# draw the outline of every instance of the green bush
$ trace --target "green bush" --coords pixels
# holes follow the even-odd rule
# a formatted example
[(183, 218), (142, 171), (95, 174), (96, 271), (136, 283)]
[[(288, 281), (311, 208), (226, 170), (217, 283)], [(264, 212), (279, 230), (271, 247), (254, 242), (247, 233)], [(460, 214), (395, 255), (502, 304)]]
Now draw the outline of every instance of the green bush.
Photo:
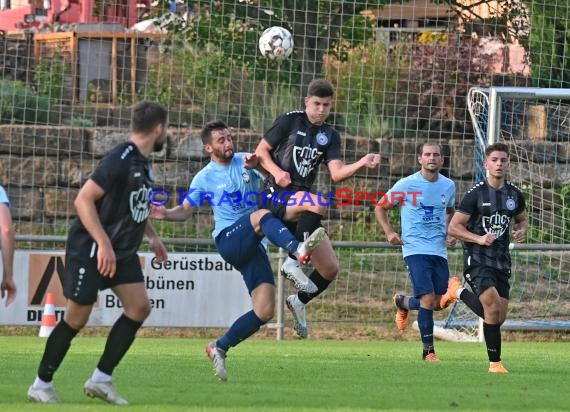
[(44, 123), (49, 123), (50, 105), (50, 99), (40, 96), (34, 91), (19, 81), (0, 80), (0, 124), (5, 124), (22, 123), (27, 124), (32, 123), (39, 124)]
[(198, 108), (214, 107), (228, 100), (226, 92), (229, 87), (231, 69), (225, 62), (223, 53), (212, 45), (207, 45), (203, 51), (191, 44), (175, 40), (168, 49), (161, 50), (161, 59), (159, 63), (149, 68), (145, 88), (142, 93), (145, 99), (156, 101), (168, 106), (190, 105)]
[(273, 123), (278, 116), (288, 110), (296, 109), (300, 107), (300, 95), (297, 89), (282, 85), (274, 85), (259, 81), (252, 82), (252, 91), (248, 96), (249, 100), (246, 111), (250, 123), (250, 127), (253, 131), (262, 132), (268, 129)]
[(43, 59), (36, 65), (34, 73), (34, 80), (38, 94), (52, 99), (56, 101), (60, 101), (63, 95), (64, 75), (65, 70), (63, 58), (56, 54), (50, 59)]
[(524, 35), (519, 39), (528, 52), (531, 64), (531, 74), (533, 81), (533, 86), (537, 87), (558, 88), (570, 88), (570, 52), (569, 48), (570, 36), (570, 22), (568, 18), (570, 11), (570, 7), (567, 0), (553, 0), (548, 2), (531, 1), (528, 13), (531, 28), (528, 37)]

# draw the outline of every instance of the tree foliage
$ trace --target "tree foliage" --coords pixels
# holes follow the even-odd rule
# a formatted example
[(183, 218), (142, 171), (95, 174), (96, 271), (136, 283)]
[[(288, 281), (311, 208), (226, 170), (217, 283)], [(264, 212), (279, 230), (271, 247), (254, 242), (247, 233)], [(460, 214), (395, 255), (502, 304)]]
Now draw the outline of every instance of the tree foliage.
[[(355, 46), (373, 38), (375, 22), (361, 15), (362, 11), (381, 7), (391, 0), (359, 1), (301, 0), (276, 0), (266, 1), (246, 0), (196, 1), (192, 10), (186, 11), (186, 18), (173, 18), (168, 11), (170, 1), (160, 0), (157, 15), (161, 16), (167, 28), (178, 37), (202, 47), (207, 43), (211, 43), (223, 50), (228, 59), (228, 63), (248, 67), (254, 78), (269, 81), (275, 81), (298, 85), (302, 88), (313, 78), (321, 75), (323, 60), (323, 56), (330, 51), (341, 56), (346, 55), (346, 45)], [(273, 25), (283, 26), (293, 33), (295, 46), (292, 58), (280, 63), (264, 60), (257, 51), (257, 40), (264, 29)]]
[(488, 82), (489, 65), (493, 63), (494, 56), (485, 54), (468, 39), (457, 34), (439, 34), (435, 35), (425, 34), (412, 46), (411, 63), (408, 70), (402, 72), (399, 90), (404, 92), (405, 96), (400, 95), (400, 101), (405, 97), (406, 103), (399, 108), (402, 118), (405, 122), (405, 131), (414, 131), (432, 138), (450, 139), (471, 132), (465, 128), (471, 123), (468, 119), (466, 96), (470, 87), (482, 85)]
[(534, 87), (570, 88), (570, 2), (566, 0), (503, 0), (481, 0), (468, 5), (463, 5), (457, 0), (435, 0), (440, 3), (444, 2), (449, 4), (456, 10), (470, 14), (473, 19), (486, 20), (476, 14), (477, 6), (488, 5), (490, 10), (500, 11), (490, 19), (495, 26), (495, 33), (504, 35), (505, 42), (513, 38), (519, 41), (525, 48), (527, 56), (531, 66), (531, 73)]
[(529, 5), (529, 14), (531, 21), (531, 29), (528, 39), (522, 39), (526, 45), (531, 64), (531, 73), (535, 87), (570, 88), (570, 5), (567, 0), (552, 0), (548, 2), (531, 1)]

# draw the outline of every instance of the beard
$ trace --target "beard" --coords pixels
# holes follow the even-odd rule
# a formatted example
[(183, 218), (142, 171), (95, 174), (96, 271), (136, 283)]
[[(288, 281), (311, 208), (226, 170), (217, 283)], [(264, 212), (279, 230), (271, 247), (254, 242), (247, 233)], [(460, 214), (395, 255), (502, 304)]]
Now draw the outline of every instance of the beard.
[(159, 140), (157, 140), (154, 144), (153, 148), (153, 152), (159, 152), (163, 150), (166, 140), (164, 137), (163, 139)]
[(224, 161), (228, 162), (233, 158), (234, 154), (233, 148), (232, 149), (223, 151), (213, 150), (213, 155), (217, 158)]

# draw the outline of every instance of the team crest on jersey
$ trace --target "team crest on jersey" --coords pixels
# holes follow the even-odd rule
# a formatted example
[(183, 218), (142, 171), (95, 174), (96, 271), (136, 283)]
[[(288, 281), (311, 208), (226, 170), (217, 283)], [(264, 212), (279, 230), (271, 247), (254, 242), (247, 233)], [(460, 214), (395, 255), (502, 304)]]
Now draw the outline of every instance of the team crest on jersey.
[(506, 208), (511, 211), (515, 209), (516, 207), (516, 203), (513, 198), (508, 198), (506, 201)]
[(133, 219), (136, 223), (140, 223), (145, 220), (148, 216), (150, 211), (149, 202), (148, 198), (150, 189), (144, 185), (136, 191), (131, 192), (129, 201), (130, 205), (131, 214)]
[(245, 170), (242, 174), (243, 180), (245, 183), (249, 183), (250, 181), (250, 176), (248, 172), (246, 171)]
[(294, 147), (293, 156), (294, 162), (297, 173), (303, 178), (309, 175), (314, 168), (317, 160), (322, 154), (317, 148), (313, 148), (308, 146), (300, 147), (296, 146)]
[(500, 214), (496, 211), (493, 215), (489, 216), (482, 216), (481, 224), (486, 233), (494, 233), (497, 239), (503, 235), (509, 227), (510, 221), (510, 216)]
[(447, 204), (447, 200), (445, 194), (442, 194), (441, 197), (441, 202), (442, 206), (445, 206)]
[(327, 144), (328, 142), (328, 137), (325, 133), (321, 132), (318, 132), (316, 136), (316, 141), (318, 144), (323, 146)]

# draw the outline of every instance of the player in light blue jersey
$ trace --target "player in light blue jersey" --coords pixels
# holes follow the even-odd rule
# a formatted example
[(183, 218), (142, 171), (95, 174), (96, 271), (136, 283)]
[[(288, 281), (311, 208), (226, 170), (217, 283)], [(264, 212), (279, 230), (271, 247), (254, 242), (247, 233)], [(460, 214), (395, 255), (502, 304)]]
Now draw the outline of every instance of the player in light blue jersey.
[[(426, 143), (420, 146), (418, 153), (418, 162), (422, 168), (417, 172), (401, 179), (389, 190), (375, 209), (375, 214), (386, 235), (389, 242), (394, 245), (402, 245), (403, 255), (413, 287), (413, 296), (394, 295), (394, 302), (397, 308), (396, 323), (398, 329), (403, 330), (407, 326), (409, 310), (418, 310), (418, 324), (423, 345), (423, 360), (430, 362), (439, 360), (435, 353), (433, 334), (434, 323), (433, 318), (433, 311), (442, 309), (457, 299), (447, 290), (462, 285), (457, 277), (450, 278), (447, 257), (447, 247), (455, 244), (455, 239), (447, 235), (447, 227), (455, 210), (455, 183), (438, 172), (444, 164), (440, 146), (432, 143)], [(395, 206), (401, 206), (401, 237), (389, 223), (388, 211)]]
[[(215, 220), (215, 227), (212, 234), (219, 252), (225, 261), (233, 265), (242, 275), (251, 297), (253, 309), (236, 320), (222, 337), (206, 346), (206, 351), (213, 364), (215, 375), (222, 381), (228, 380), (225, 365), (226, 354), (228, 350), (253, 334), (273, 317), (275, 305), (275, 285), (273, 273), (263, 241), (265, 235), (273, 243), (293, 254), (304, 264), (308, 261), (311, 253), (325, 237), (324, 228), (318, 228), (303, 242), (299, 242), (279, 218), (268, 210), (258, 208), (258, 196), (261, 187), (262, 175), (256, 170), (257, 160), (255, 155), (244, 153), (234, 153), (232, 137), (226, 125), (219, 120), (204, 125), (201, 136), (205, 151), (210, 155), (211, 161), (195, 176), (185, 197), (183, 204), (168, 210), (163, 207), (153, 208), (151, 218), (181, 221), (188, 219), (196, 207), (207, 205), (211, 206)], [(316, 292), (317, 288), (300, 269), (290, 278), (298, 289), (311, 293)]]
[(0, 185), (0, 245), (2, 258), (3, 270), (2, 279), (0, 283), (0, 295), (2, 299), (6, 296), (5, 306), (9, 306), (15, 300), (16, 294), (16, 286), (13, 277), (14, 240), (14, 232), (12, 219), (10, 209), (10, 202), (4, 188)]

